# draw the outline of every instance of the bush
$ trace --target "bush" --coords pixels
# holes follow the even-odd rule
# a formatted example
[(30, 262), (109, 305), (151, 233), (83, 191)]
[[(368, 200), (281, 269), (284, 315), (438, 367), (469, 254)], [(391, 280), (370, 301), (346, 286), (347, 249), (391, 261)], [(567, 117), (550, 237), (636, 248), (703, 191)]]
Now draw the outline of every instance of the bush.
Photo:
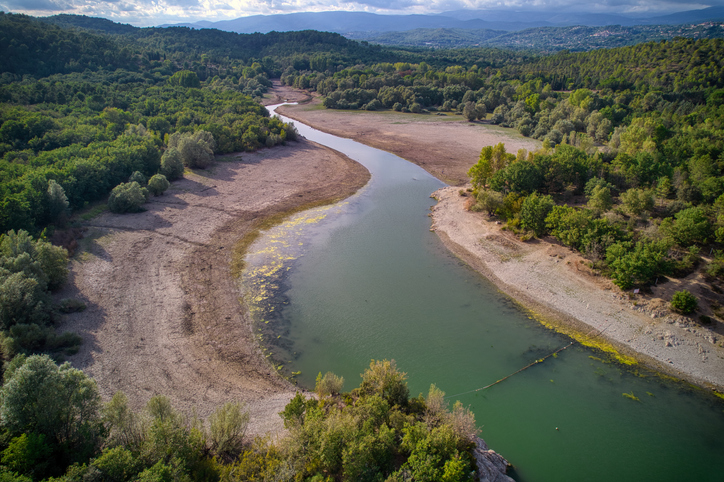
[(672, 310), (685, 315), (694, 312), (698, 306), (698, 299), (687, 290), (682, 290), (674, 293), (671, 300), (671, 306)]
[(229, 402), (224, 405), (213, 413), (209, 419), (210, 427), (210, 436), (211, 448), (214, 454), (235, 457), (240, 453), (243, 447), (243, 441), (249, 420), (249, 413), (242, 411), (243, 405)]
[(147, 178), (139, 171), (135, 171), (130, 177), (128, 181), (129, 183), (133, 182), (137, 182), (140, 186), (145, 186), (147, 182)]
[(99, 412), (101, 402), (96, 383), (81, 371), (71, 367), (68, 363), (58, 366), (46, 355), (35, 355), (27, 358), (23, 364), (17, 368), (2, 389), (0, 412), (5, 427), (12, 434), (31, 432), (44, 436), (47, 443), (62, 446), (70, 460), (80, 462), (86, 462), (99, 446), (102, 429)]
[(146, 202), (148, 193), (147, 189), (142, 187), (135, 181), (130, 183), (124, 183), (120, 184), (113, 189), (108, 200), (108, 206), (111, 212), (116, 213), (138, 212), (142, 204)]
[(149, 179), (148, 184), (148, 190), (155, 196), (161, 195), (169, 188), (170, 184), (166, 177), (162, 174), (156, 174)]
[(184, 170), (184, 165), (179, 151), (175, 148), (169, 148), (164, 153), (161, 160), (161, 165), (160, 172), (170, 181), (172, 181), (182, 177)]
[(73, 298), (65, 298), (60, 300), (58, 308), (60, 312), (68, 314), (69, 313), (82, 312), (87, 308), (86, 304), (80, 300)]
[(553, 208), (555, 204), (550, 195), (540, 197), (537, 193), (533, 193), (523, 201), (520, 212), (521, 225), (525, 228), (533, 231), (537, 237), (541, 237), (547, 233), (547, 228), (545, 222), (546, 218)]
[(180, 154), (181, 159), (184, 165), (193, 168), (198, 168), (203, 169), (209, 166), (214, 160), (214, 151), (216, 148), (216, 143), (211, 133), (207, 131), (201, 130), (194, 133), (183, 133), (177, 132), (169, 137), (168, 148), (176, 148)]
[(320, 371), (316, 379), (315, 391), (320, 398), (337, 395), (341, 393), (342, 388), (344, 384), (344, 378), (336, 375), (328, 371), (323, 377)]
[(59, 224), (63, 225), (69, 212), (69, 202), (63, 188), (56, 181), (51, 179), (48, 184), (47, 195), (49, 214), (50, 220)]
[(392, 406), (397, 405), (406, 406), (409, 393), (406, 381), (406, 373), (398, 371), (394, 360), (389, 360), (378, 361), (372, 360), (369, 367), (362, 375), (363, 382), (360, 386), (360, 393), (368, 395), (378, 394)]

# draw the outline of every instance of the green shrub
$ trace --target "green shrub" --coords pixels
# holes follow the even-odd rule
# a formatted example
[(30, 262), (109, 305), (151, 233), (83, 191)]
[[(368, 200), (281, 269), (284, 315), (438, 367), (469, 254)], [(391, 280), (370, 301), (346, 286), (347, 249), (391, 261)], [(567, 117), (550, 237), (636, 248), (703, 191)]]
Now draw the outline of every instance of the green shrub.
[(209, 419), (210, 427), (210, 435), (211, 449), (215, 454), (224, 456), (234, 457), (238, 456), (243, 447), (244, 437), (249, 421), (249, 413), (242, 410), (244, 405), (229, 402), (224, 405), (213, 413)]
[[(184, 165), (193, 168), (198, 168), (203, 169), (209, 166), (214, 160), (214, 151), (216, 148), (216, 143), (213, 136), (209, 131), (201, 130), (194, 133), (185, 133), (177, 132), (169, 136), (168, 147), (177, 149)], [(249, 130), (245, 135), (249, 133), (254, 134)], [(254, 133), (255, 141), (256, 143), (256, 136)]]
[(58, 308), (60, 312), (68, 314), (69, 313), (82, 312), (87, 308), (86, 304), (80, 300), (73, 298), (65, 298), (60, 300)]
[(162, 174), (156, 174), (149, 179), (148, 184), (148, 190), (155, 196), (161, 195), (169, 188), (170, 184), (166, 177)]
[(147, 178), (139, 171), (135, 171), (130, 177), (128, 181), (129, 183), (133, 182), (137, 182), (140, 186), (145, 186), (147, 182)]
[(175, 148), (169, 148), (164, 153), (161, 160), (161, 164), (160, 173), (164, 175), (169, 181), (173, 181), (182, 177), (184, 170), (184, 164), (179, 151)]
[(341, 393), (344, 382), (344, 378), (336, 375), (328, 371), (323, 377), (321, 371), (316, 378), (315, 393), (321, 398), (337, 395)]
[(520, 214), (521, 226), (534, 232), (537, 238), (547, 234), (547, 227), (545, 222), (546, 218), (553, 208), (556, 205), (550, 196), (541, 196), (534, 192), (524, 200), (521, 206)]
[(129, 183), (122, 183), (115, 187), (112, 191), (108, 201), (108, 206), (111, 212), (116, 213), (138, 212), (142, 204), (146, 202), (148, 191), (146, 188), (142, 188), (136, 181)]
[(671, 300), (671, 309), (682, 314), (689, 314), (695, 311), (698, 306), (698, 299), (687, 290), (682, 290), (674, 293)]

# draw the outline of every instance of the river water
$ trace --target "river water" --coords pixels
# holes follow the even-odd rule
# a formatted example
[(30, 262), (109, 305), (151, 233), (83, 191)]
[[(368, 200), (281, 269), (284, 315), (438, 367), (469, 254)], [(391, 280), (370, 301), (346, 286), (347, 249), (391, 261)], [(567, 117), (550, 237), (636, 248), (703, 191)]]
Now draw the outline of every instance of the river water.
[(426, 393), (432, 383), (473, 409), (484, 440), (514, 465), (514, 479), (522, 481), (639, 481), (724, 480), (724, 402), (704, 392), (637, 370), (620, 366), (602, 354), (577, 344), (489, 389), (475, 391), (570, 343), (570, 339), (542, 327), (514, 302), (448, 252), (430, 228), (429, 209), (435, 202), (428, 196), (444, 184), (419, 167), (388, 153), (294, 123), (304, 137), (342, 152), (367, 167), (373, 175), (369, 184), (353, 197), (338, 204), (304, 212), (265, 233), (250, 249), (241, 287), (271, 360), (286, 374), (294, 374), (300, 385), (312, 389), (317, 373), (331, 371), (346, 378), (345, 390), (355, 388), (371, 359), (395, 359), (399, 368), (408, 373), (411, 394)]

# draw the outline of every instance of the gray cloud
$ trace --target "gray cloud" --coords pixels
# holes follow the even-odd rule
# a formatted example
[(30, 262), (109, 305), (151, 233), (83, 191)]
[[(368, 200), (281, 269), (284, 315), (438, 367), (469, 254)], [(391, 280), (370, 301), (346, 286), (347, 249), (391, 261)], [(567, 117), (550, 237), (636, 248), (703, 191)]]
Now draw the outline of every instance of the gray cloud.
[(164, 23), (225, 20), (249, 15), (334, 10), (375, 12), (384, 13), (434, 13), (460, 9), (483, 10), (512, 10), (576, 12), (593, 12), (615, 14), (635, 13), (650, 14), (665, 14), (678, 11), (724, 5), (724, 0), (599, 0), (594, 3), (584, 3), (579, 0), (117, 0), (3, 0), (2, 8), (6, 11), (33, 14), (76, 13), (107, 18), (112, 20), (141, 26), (156, 25)]
[(58, 11), (60, 12), (69, 10), (74, 7), (64, 0), (57, 1), (51, 0), (6, 0), (4, 7), (5, 6), (9, 10), (38, 11)]

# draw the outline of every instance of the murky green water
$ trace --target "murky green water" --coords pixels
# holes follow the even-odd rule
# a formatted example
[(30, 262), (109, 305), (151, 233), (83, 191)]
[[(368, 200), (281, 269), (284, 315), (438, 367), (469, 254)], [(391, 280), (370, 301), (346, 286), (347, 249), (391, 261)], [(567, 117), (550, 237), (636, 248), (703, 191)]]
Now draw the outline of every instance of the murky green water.
[[(641, 377), (606, 360), (601, 354), (577, 345), (487, 390), (467, 393), (501, 378), (569, 343), (571, 339), (546, 330), (494, 287), (447, 252), (429, 226), (430, 193), (443, 185), (420, 168), (395, 156), (350, 141), (314, 131), (296, 123), (305, 137), (339, 150), (365, 165), (373, 173), (371, 184), (345, 203), (307, 213), (272, 231), (253, 247), (244, 283), (247, 299), (257, 299), (255, 315), (271, 355), (288, 373), (300, 371), (299, 384), (312, 388), (317, 372), (332, 371), (345, 377), (347, 390), (357, 386), (370, 359), (393, 358), (408, 375), (412, 394), (426, 392), (432, 382), (473, 409), (485, 440), (514, 465), (517, 481), (724, 480), (724, 401), (653, 376)], [(627, 392), (639, 400), (623, 396)]]

